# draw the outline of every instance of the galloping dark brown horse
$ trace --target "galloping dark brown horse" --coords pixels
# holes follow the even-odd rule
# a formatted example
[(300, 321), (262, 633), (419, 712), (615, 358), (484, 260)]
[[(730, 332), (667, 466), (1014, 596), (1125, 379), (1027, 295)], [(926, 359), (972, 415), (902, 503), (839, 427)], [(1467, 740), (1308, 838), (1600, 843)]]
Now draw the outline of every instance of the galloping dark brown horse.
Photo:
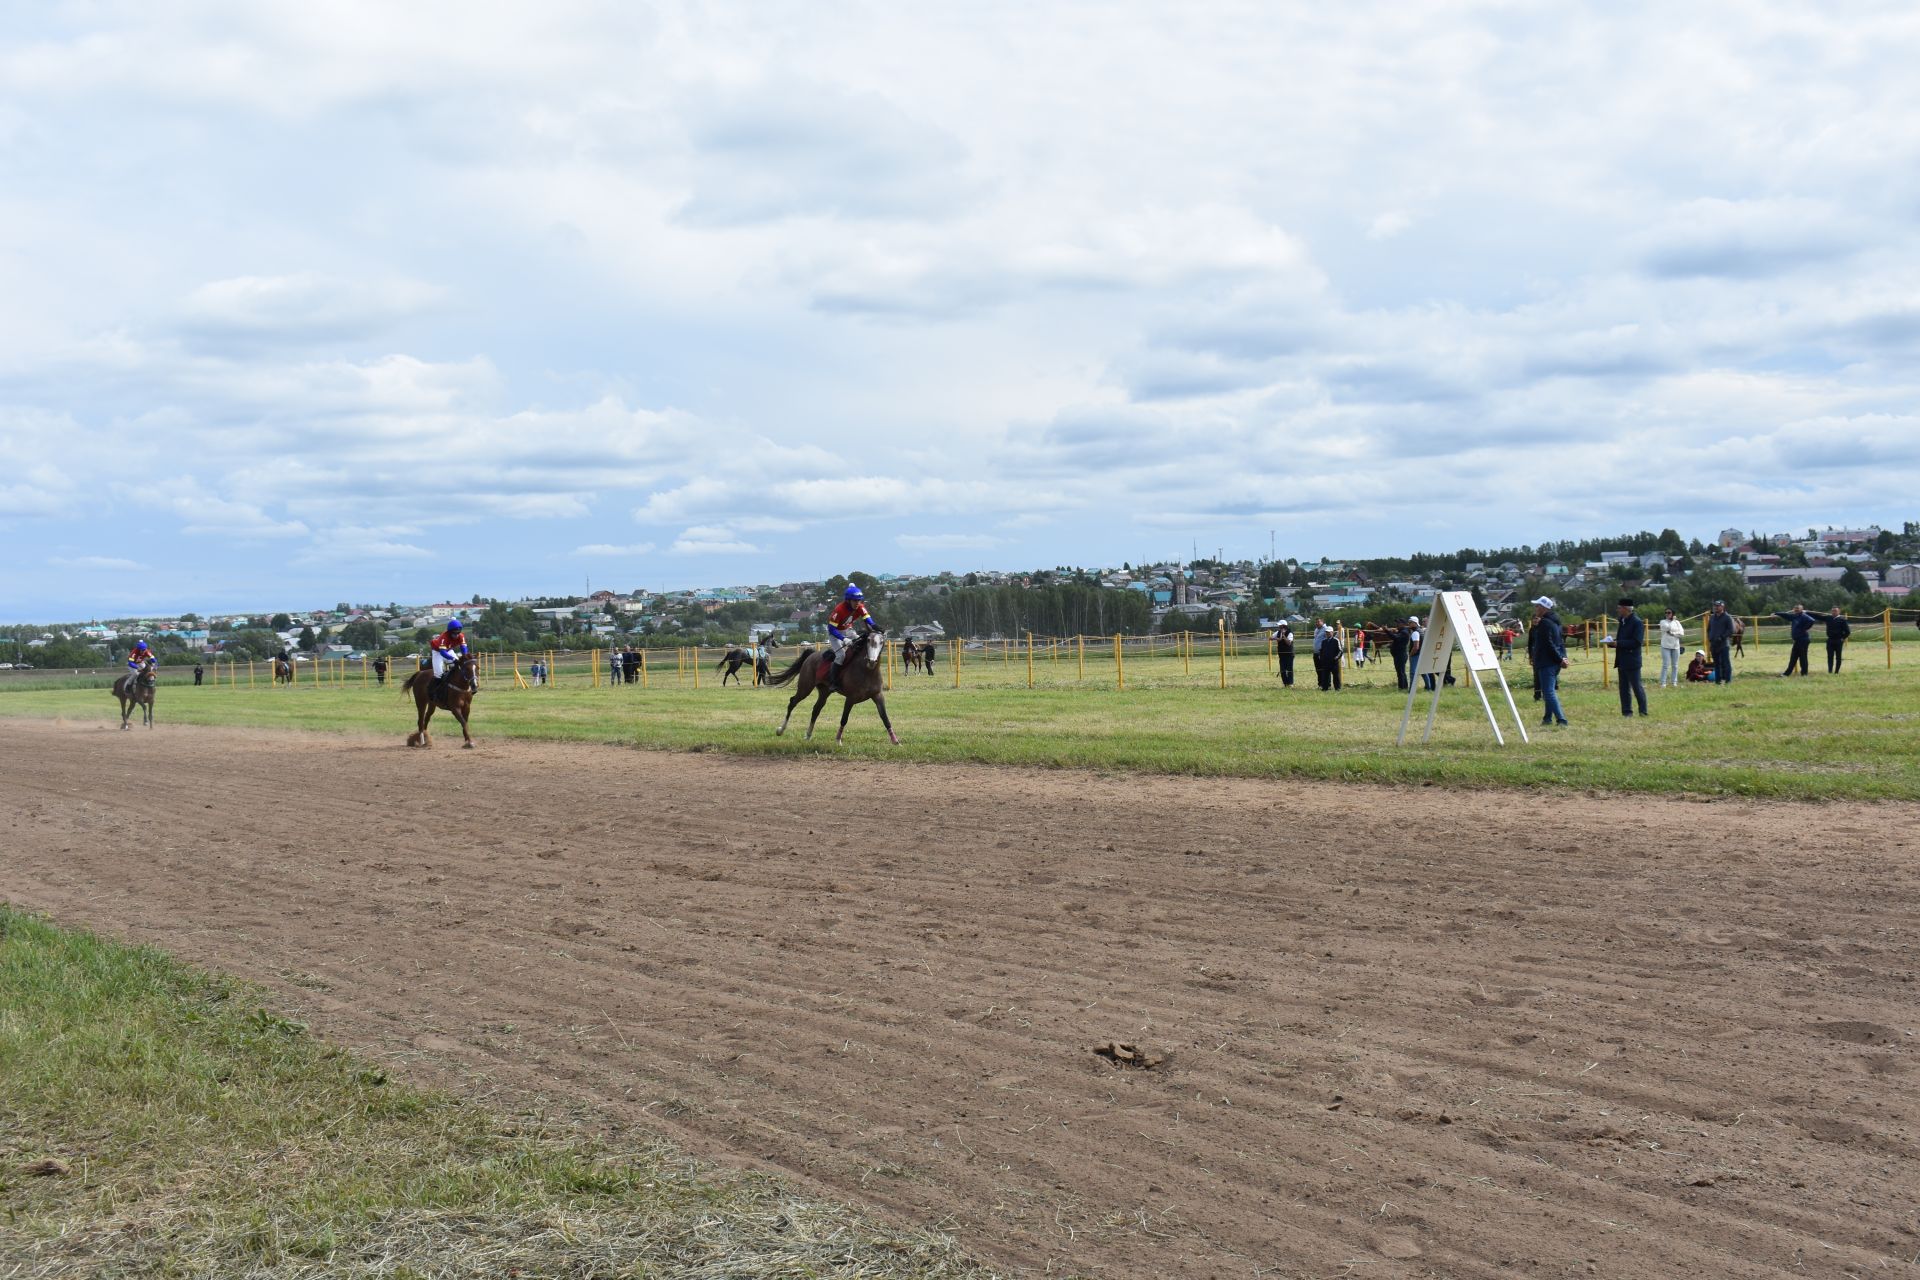
[(156, 678), (150, 669), (139, 673), (130, 672), (115, 681), (112, 690), (121, 705), (123, 730), (131, 728), (129, 721), (134, 706), (142, 708), (144, 725), (150, 729), (153, 725), (153, 711), (155, 696)]
[(830, 687), (832, 651), (804, 649), (794, 663), (768, 681), (771, 686), (782, 686), (798, 678), (799, 684), (776, 735), (784, 735), (796, 706), (817, 690), (818, 697), (809, 719), (806, 737), (810, 740), (819, 715), (831, 693), (840, 692), (845, 700), (836, 742), (841, 742), (853, 704), (869, 700), (874, 703), (892, 744), (901, 742), (894, 732), (885, 706), (882, 658), (885, 643), (884, 632), (874, 629), (863, 638), (848, 641), (852, 647), (841, 669), (838, 689)]
[(457, 719), (463, 735), (463, 747), (470, 749), (474, 744), (467, 729), (472, 699), (477, 689), (475, 659), (471, 654), (459, 659), (437, 686), (429, 669), (422, 669), (411, 674), (401, 687), (403, 692), (412, 692), (416, 705), (418, 728), (407, 739), (408, 745), (429, 748), (433, 745), (427, 726), (437, 708), (446, 710)]

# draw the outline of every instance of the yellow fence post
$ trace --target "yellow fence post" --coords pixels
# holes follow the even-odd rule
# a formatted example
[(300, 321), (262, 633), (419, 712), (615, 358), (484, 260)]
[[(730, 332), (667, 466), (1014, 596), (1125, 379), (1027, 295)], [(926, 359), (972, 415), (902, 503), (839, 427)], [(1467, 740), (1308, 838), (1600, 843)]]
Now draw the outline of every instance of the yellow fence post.
[(1183, 667), (1183, 675), (1190, 675), (1191, 671), (1190, 666), (1192, 635), (1190, 630), (1184, 630), (1176, 637), (1176, 646), (1181, 656)]
[(961, 685), (961, 666), (965, 645), (965, 639), (964, 635), (957, 636), (953, 645), (952, 660), (954, 688), (958, 689)]
[(248, 663), (249, 675), (248, 685), (250, 689), (254, 687), (255, 678), (254, 677), (254, 660), (250, 659)]
[(1076, 636), (1077, 672), (1077, 680), (1084, 681), (1084, 635)]
[(644, 647), (639, 649), (641, 682), (644, 690), (650, 688), (647, 659), (647, 651)]
[(693, 647), (692, 656), (692, 662), (693, 686), (697, 691), (700, 687), (700, 648), (697, 644)]
[(1122, 636), (1117, 634), (1113, 637), (1114, 643), (1114, 651), (1116, 667), (1116, 675), (1117, 689), (1124, 690), (1124, 670)]
[(1034, 686), (1034, 638), (1030, 630), (1027, 634), (1027, 687), (1031, 690)]
[(1219, 630), (1219, 687), (1224, 690), (1227, 686), (1226, 670), (1227, 652), (1227, 636), (1223, 621), (1218, 624)]
[(1892, 670), (1892, 639), (1891, 608), (1887, 607), (1883, 612), (1883, 633), (1885, 645), (1887, 670)]

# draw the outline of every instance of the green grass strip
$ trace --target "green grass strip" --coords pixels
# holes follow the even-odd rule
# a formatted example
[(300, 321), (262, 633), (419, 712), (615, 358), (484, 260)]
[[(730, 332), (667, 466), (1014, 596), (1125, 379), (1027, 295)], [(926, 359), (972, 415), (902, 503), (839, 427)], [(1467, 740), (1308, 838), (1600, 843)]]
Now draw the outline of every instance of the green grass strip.
[(127, 947), (0, 906), (0, 1272), (12, 1276), (499, 1277), (512, 1276), (675, 1277), (955, 1277), (979, 1275), (946, 1241), (878, 1230), (847, 1209), (797, 1198), (770, 1177), (704, 1171), (660, 1145), (618, 1151), (539, 1114), (505, 1118), (442, 1093), (405, 1086), (355, 1055), (317, 1041), (238, 981), (196, 972), (151, 949)]
[[(1492, 695), (1510, 743), (1496, 746), (1475, 693), (1463, 683), (1445, 694), (1430, 744), (1417, 744), (1427, 707), (1423, 694), (1405, 748), (1393, 745), (1406, 701), (1381, 663), (1350, 673), (1339, 695), (1314, 691), (1310, 660), (1299, 661), (1299, 687), (1283, 691), (1260, 649), (1229, 659), (1225, 690), (1215, 657), (1127, 657), (1125, 690), (1117, 689), (1111, 655), (1081, 665), (1072, 654), (1036, 659), (1031, 690), (1024, 655), (967, 655), (957, 689), (947, 660), (934, 678), (897, 673), (889, 705), (905, 746), (890, 748), (870, 705), (855, 708), (843, 753), (865, 758), (1261, 778), (1304, 778), (1496, 788), (1562, 789), (1818, 800), (1912, 800), (1920, 797), (1920, 642), (1896, 644), (1892, 670), (1876, 645), (1855, 645), (1845, 675), (1827, 677), (1816, 650), (1814, 676), (1783, 680), (1786, 645), (1751, 646), (1732, 687), (1649, 688), (1652, 717), (1622, 720), (1615, 692), (1601, 686), (1602, 653), (1577, 652), (1562, 689), (1572, 728), (1540, 731), (1523, 662), (1504, 666), (1534, 743), (1519, 745), (1497, 689)], [(555, 687), (522, 690), (494, 679), (475, 702), (475, 737), (600, 742), (653, 748), (785, 757), (832, 754), (840, 703), (832, 702), (813, 744), (801, 743), (807, 707), (784, 739), (773, 736), (788, 697), (780, 690), (717, 686), (708, 661), (699, 690), (671, 667), (652, 673), (652, 688), (591, 686), (583, 670), (572, 671)], [(291, 688), (166, 687), (157, 706), (158, 733), (177, 723), (387, 734), (397, 749), (412, 725), (412, 707), (395, 689), (308, 681)], [(117, 722), (118, 708), (103, 689), (47, 687), (19, 681), (0, 686), (0, 714)], [(438, 747), (458, 746), (458, 729), (443, 714), (434, 720)]]

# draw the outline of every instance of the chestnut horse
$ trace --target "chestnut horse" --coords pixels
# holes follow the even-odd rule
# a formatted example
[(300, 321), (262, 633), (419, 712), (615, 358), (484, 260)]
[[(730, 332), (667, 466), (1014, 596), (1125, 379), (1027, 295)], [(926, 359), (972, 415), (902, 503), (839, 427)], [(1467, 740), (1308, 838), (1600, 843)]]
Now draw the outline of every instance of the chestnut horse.
[(436, 682), (429, 669), (416, 670), (401, 686), (402, 692), (412, 692), (416, 705), (419, 726), (407, 739), (409, 747), (432, 747), (428, 724), (436, 709), (444, 709), (457, 719), (463, 735), (463, 747), (470, 749), (474, 744), (467, 729), (472, 699), (477, 690), (475, 658), (470, 654), (460, 658), (449, 670), (442, 681)]
[(141, 707), (143, 714), (143, 724), (150, 729), (153, 725), (153, 709), (155, 698), (156, 679), (151, 667), (138, 673), (130, 672), (115, 681), (111, 691), (121, 704), (123, 730), (131, 728), (129, 721), (134, 706)]
[(284, 659), (276, 658), (273, 661), (273, 682), (277, 685), (282, 683), (291, 684), (294, 678), (294, 670), (291, 662)]
[(794, 709), (816, 690), (819, 695), (809, 719), (806, 736), (810, 741), (819, 715), (831, 694), (838, 691), (846, 700), (835, 741), (841, 742), (852, 707), (861, 701), (873, 701), (892, 744), (901, 742), (893, 730), (885, 705), (883, 659), (885, 632), (875, 628), (862, 638), (848, 640), (851, 649), (841, 669), (839, 688), (830, 687), (832, 651), (804, 649), (792, 665), (766, 682), (779, 687), (797, 679), (799, 684), (776, 735), (784, 735)]

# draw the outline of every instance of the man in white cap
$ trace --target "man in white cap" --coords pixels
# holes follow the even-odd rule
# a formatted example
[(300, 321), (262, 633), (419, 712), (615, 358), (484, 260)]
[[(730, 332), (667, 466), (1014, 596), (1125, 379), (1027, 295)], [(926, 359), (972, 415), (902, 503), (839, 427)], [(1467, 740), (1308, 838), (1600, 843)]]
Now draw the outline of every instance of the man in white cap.
[(1550, 597), (1542, 596), (1533, 600), (1534, 618), (1528, 634), (1528, 656), (1533, 668), (1536, 687), (1544, 704), (1543, 725), (1565, 726), (1568, 722), (1562, 710), (1557, 693), (1559, 673), (1569, 665), (1564, 645), (1564, 628), (1554, 611), (1556, 602)]

